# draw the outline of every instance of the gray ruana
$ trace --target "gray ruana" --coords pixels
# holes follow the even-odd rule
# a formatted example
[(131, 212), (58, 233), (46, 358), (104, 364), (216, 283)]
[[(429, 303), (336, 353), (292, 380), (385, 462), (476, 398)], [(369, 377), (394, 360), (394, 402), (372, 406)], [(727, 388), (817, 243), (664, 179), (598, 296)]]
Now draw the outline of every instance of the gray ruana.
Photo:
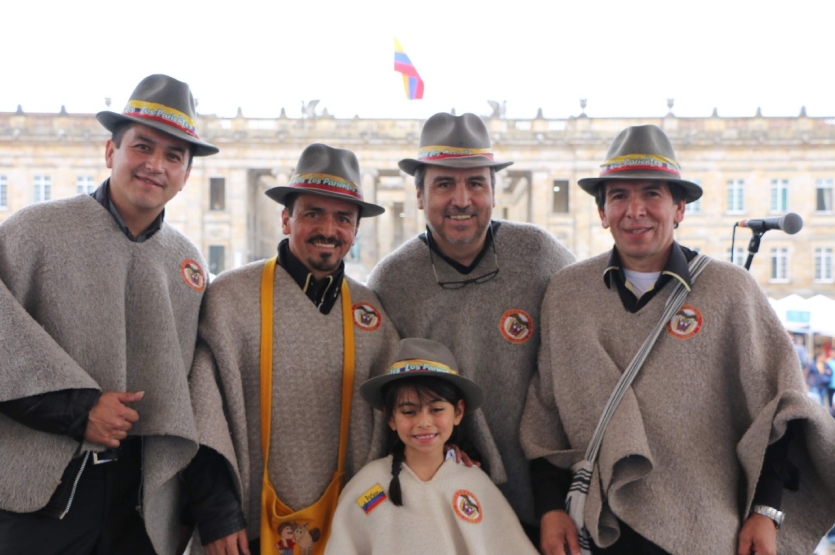
[[(742, 520), (748, 514), (768, 444), (782, 437), (790, 420), (797, 420), (801, 435), (788, 457), (800, 470), (800, 491), (784, 491), (782, 506), (788, 516), (778, 535), (779, 553), (811, 553), (818, 541), (835, 520), (835, 420), (806, 396), (798, 360), (786, 333), (761, 290), (746, 271), (725, 262), (711, 260), (684, 304), (699, 311), (700, 331), (686, 339), (663, 332), (607, 426), (587, 497), (584, 522), (597, 546), (608, 547), (619, 537), (616, 517), (671, 554), (735, 553)], [(521, 426), (522, 444), (529, 459), (543, 457), (564, 470), (582, 459), (603, 410), (624, 369), (662, 313), (675, 281), (670, 282), (644, 307), (634, 315), (623, 308), (616, 288), (607, 289), (602, 279), (609, 252), (574, 265), (554, 277), (543, 300), (542, 341), (538, 371), (531, 384)]]
[[(269, 461), (269, 477), (279, 498), (295, 511), (312, 504), (321, 496), (336, 469), (340, 419), (343, 355), (341, 297), (327, 316), (321, 313), (284, 269), (277, 265), (275, 273), (272, 419)], [(261, 489), (263, 467), (260, 416), (260, 283), (264, 261), (259, 261), (221, 274), (213, 283), (206, 296), (199, 329), (200, 338), (194, 365), (202, 373), (214, 369), (222, 394), (241, 477), (243, 507), (248, 523), (248, 538), (260, 537)], [(349, 439), (345, 467), (346, 481), (368, 462), (383, 455), (387, 428), (379, 411), (374, 411), (360, 396), (359, 387), (368, 377), (384, 372), (397, 351), (399, 337), (376, 296), (364, 286), (346, 276), (354, 304), (367, 303), (379, 310), (383, 320), (378, 329), (368, 332), (354, 325), (356, 363)]]
[[(206, 267), (198, 249), (186, 238), (167, 224), (146, 242), (134, 243), (127, 239), (106, 209), (88, 195), (25, 207), (0, 225), (0, 402), (74, 387), (110, 391), (145, 391), (144, 399), (132, 405), (141, 415), (130, 434), (144, 436), (142, 516), (156, 551), (163, 555), (173, 554), (180, 536), (177, 506), (181, 487), (177, 473), (187, 465), (202, 443), (221, 453), (234, 465), (234, 453), (221, 408), (220, 397), (211, 373), (190, 372), (202, 293), (187, 285), (179, 269), (186, 258)], [(87, 449), (104, 449), (87, 443), (80, 444), (69, 437), (39, 432), (0, 415), (0, 508), (16, 512), (33, 512), (46, 505), (70, 460)]]
[[(521, 521), (535, 525), (529, 467), (519, 441), (519, 425), (528, 385), (535, 369), (540, 337), (539, 324), (541, 300), (549, 281), (556, 272), (575, 261), (573, 254), (539, 226), (500, 220), (501, 224), (494, 236), (500, 271), (493, 280), (453, 290), (443, 289), (437, 284), (427, 245), (416, 236), (380, 262), (369, 277), (369, 285), (379, 296), (402, 337), (420, 337), (440, 342), (450, 349), (458, 362), (462, 375), (475, 381), (484, 390), (485, 402), (481, 409), (473, 413), (467, 434), (481, 452), (489, 466), (490, 476), (506, 497)], [(522, 309), (531, 316), (533, 327), (531, 337), (522, 344), (512, 343), (503, 337), (500, 327), (503, 316), (509, 309)], [(439, 278), (445, 282), (477, 277), (496, 267), (492, 249), (488, 249), (476, 268), (468, 275), (461, 275), (437, 255), (433, 257)]]

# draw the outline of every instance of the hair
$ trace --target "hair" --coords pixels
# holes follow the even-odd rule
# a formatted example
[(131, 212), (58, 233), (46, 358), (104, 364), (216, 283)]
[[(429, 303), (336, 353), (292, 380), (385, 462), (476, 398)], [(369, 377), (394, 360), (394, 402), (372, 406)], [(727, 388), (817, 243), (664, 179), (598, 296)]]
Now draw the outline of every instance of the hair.
[[(406, 391), (414, 391), (422, 404), (440, 400), (444, 400), (457, 407), (459, 401), (463, 400), (463, 395), (460, 389), (447, 380), (431, 376), (417, 376), (393, 381), (383, 387), (382, 391), (384, 402), (383, 412), (387, 419), (392, 418), (394, 413), (396, 403)], [(388, 451), (392, 456), (391, 479), (388, 490), (388, 497), (395, 506), (403, 506), (402, 493), (399, 477), (405, 457), (405, 445), (399, 437), (396, 430), (389, 430), (388, 443)], [(466, 441), (460, 425), (454, 427), (449, 442), (457, 445), (464, 450), (472, 460), (482, 463), (480, 454), (473, 445)]]
[[(286, 196), (283, 203), (286, 210), (289, 216), (293, 215), (294, 206), (298, 196), (303, 193), (293, 193)], [(362, 215), (363, 207), (358, 205), (357, 223), (358, 226)]]
[[(112, 132), (111, 139), (117, 148), (121, 148), (121, 143), (125, 134), (130, 127), (136, 124), (142, 125), (140, 122), (124, 121), (118, 123)], [(189, 142), (188, 153), (188, 163), (187, 167), (191, 168), (194, 156), (194, 148)]]
[[(414, 175), (415, 184), (417, 189), (423, 192), (425, 179), (425, 175), (427, 166), (426, 164), (421, 164), (416, 167)], [(491, 179), (491, 186), (493, 191), (495, 192), (496, 178), (496, 171), (493, 166), (489, 167), (490, 171)]]
[[(680, 185), (668, 182), (666, 182), (667, 185), (672, 197), (674, 204), (686, 200), (686, 195), (684, 190)], [(605, 195), (607, 181), (604, 181), (599, 184), (595, 190), (595, 194), (594, 195), (597, 206), (602, 212), (605, 208), (605, 204), (606, 194)], [(678, 228), (678, 223), (674, 224), (674, 228)]]

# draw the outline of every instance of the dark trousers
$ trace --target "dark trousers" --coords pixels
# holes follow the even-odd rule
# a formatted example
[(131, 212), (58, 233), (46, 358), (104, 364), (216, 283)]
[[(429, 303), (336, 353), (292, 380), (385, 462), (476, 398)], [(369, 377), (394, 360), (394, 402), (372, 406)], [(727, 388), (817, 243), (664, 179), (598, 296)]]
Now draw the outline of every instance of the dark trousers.
[(591, 550), (593, 555), (669, 555), (668, 553), (656, 545), (640, 535), (624, 523), (618, 520), (621, 534), (617, 541), (610, 547), (603, 549), (598, 547), (592, 543), (592, 548)]
[(87, 464), (79, 482), (70, 510), (62, 520), (37, 513), (16, 513), (0, 510), (0, 555), (155, 555), (154, 549), (145, 531), (144, 523), (137, 509), (141, 475), (141, 447), (138, 440), (131, 440), (123, 449), (118, 461), (97, 465)]

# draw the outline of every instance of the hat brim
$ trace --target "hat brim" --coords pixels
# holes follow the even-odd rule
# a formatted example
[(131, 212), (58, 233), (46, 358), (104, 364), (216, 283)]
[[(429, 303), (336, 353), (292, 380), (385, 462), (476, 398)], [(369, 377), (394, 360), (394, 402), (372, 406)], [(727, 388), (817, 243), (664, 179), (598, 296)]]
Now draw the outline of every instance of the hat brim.
[(475, 382), (456, 374), (451, 374), (434, 371), (412, 371), (396, 374), (385, 374), (369, 379), (360, 386), (360, 394), (374, 409), (383, 410), (385, 402), (382, 391), (384, 386), (396, 380), (424, 376), (445, 380), (451, 383), (461, 391), (464, 400), (466, 413), (472, 412), (482, 406), (484, 399), (483, 391)]
[(658, 171), (629, 171), (631, 172), (599, 178), (583, 178), (578, 181), (579, 186), (587, 193), (594, 196), (599, 185), (607, 181), (622, 180), (643, 180), (662, 181), (680, 186), (683, 190), (685, 194), (685, 202), (690, 203), (700, 199), (703, 193), (701, 186), (692, 182), (660, 175)]
[(107, 129), (112, 133), (117, 128), (119, 124), (126, 122), (136, 123), (150, 127), (184, 141), (192, 145), (192, 151), (194, 156), (207, 156), (219, 153), (219, 148), (206, 142), (196, 138), (176, 128), (161, 122), (149, 119), (132, 117), (110, 111), (103, 111), (96, 114), (96, 119)]
[(429, 165), (463, 169), (467, 169), (481, 167), (492, 167), (495, 171), (499, 171), (513, 164), (514, 162), (495, 161), (485, 157), (479, 156), (474, 157), (462, 158), (452, 158), (435, 161), (430, 161), (411, 159), (404, 159), (398, 162), (399, 168), (409, 175), (414, 176), (418, 166), (423, 165)]
[(358, 205), (362, 210), (361, 217), (374, 217), (382, 214), (386, 211), (382, 206), (358, 200), (352, 196), (326, 191), (308, 188), (299, 188), (284, 186), (276, 186), (265, 191), (266, 195), (273, 200), (283, 205), (286, 205), (286, 201), (289, 196), (296, 194), (311, 194), (324, 196), (334, 198), (352, 203)]

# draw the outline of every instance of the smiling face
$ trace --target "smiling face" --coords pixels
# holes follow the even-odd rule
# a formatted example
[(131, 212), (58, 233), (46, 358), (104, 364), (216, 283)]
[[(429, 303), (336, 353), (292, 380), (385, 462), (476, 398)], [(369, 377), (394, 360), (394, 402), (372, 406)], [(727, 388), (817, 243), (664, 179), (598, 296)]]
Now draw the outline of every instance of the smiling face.
[(614, 180), (602, 184), (605, 188), (605, 203), (603, 209), (598, 209), (604, 228), (610, 229), (624, 268), (630, 270), (642, 272), (654, 272), (661, 271), (667, 262), (674, 236), (674, 225), (683, 220), (685, 200), (675, 202), (666, 182), (650, 180)]
[(417, 190), (418, 207), (424, 210), (427, 224), (437, 245), (445, 255), (467, 266), (483, 247), (495, 202), (490, 167), (462, 169), (428, 165), (425, 172), (423, 187)]
[(300, 260), (316, 279), (320, 279), (336, 271), (341, 261), (353, 244), (358, 230), (359, 220), (359, 206), (353, 203), (317, 194), (302, 193), (294, 200), (292, 216), (286, 208), (282, 211), (282, 229), (284, 234), (289, 236), (289, 248), (293, 255)]
[(445, 443), (451, 438), (454, 427), (460, 423), (464, 413), (464, 401), (459, 401), (455, 405), (437, 395), (420, 395), (414, 387), (406, 387), (400, 391), (388, 421), (390, 428), (395, 431), (405, 446), (404, 454), (407, 462), (425, 458), (436, 459), (439, 466), (443, 460)]

